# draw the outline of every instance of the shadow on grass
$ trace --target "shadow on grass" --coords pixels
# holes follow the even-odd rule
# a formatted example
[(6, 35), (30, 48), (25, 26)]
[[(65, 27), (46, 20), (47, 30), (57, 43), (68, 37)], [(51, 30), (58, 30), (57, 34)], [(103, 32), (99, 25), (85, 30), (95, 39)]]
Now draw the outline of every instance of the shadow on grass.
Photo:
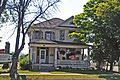
[(105, 75), (107, 74), (101, 74), (100, 76), (99, 74), (99, 78), (103, 78), (107, 80), (120, 80), (120, 75), (110, 74)]
[(115, 72), (115, 71), (112, 72), (104, 70), (100, 71), (102, 70), (88, 70), (74, 69), (63, 69), (59, 70), (55, 70), (57, 71), (61, 71), (71, 73), (77, 73), (91, 75), (98, 75), (99, 78), (104, 78), (106, 80), (120, 80), (120, 76), (119, 72)]
[(83, 69), (58, 69), (60, 70), (55, 70), (57, 73), (57, 71), (60, 72), (58, 71), (63, 72), (74, 73), (87, 74), (98, 74), (96, 75), (102, 74), (106, 74), (119, 73), (117, 72), (112, 71), (114, 72), (112, 72), (104, 70), (95, 70)]
[(9, 73), (9, 70), (7, 69), (2, 69), (1, 71), (0, 69), (0, 74), (7, 73)]

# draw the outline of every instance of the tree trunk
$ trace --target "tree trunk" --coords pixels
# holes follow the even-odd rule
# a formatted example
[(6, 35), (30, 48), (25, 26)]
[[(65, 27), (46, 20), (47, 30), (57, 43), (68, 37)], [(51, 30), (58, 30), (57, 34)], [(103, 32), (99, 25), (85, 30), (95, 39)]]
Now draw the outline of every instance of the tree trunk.
[(106, 65), (106, 70), (108, 70), (108, 61)]
[(111, 60), (110, 63), (110, 71), (113, 71), (113, 60)]
[(83, 51), (82, 56), (82, 60), (84, 60), (84, 49), (82, 49)]
[(17, 80), (17, 77), (16, 76), (18, 75), (17, 70), (18, 59), (15, 57), (14, 59), (13, 57), (12, 64), (10, 71), (10, 77), (11, 79), (9, 80)]
[[(16, 76), (19, 74), (17, 74), (17, 70), (18, 58), (20, 53), (19, 46), (20, 36), (20, 32), (21, 28), (20, 30), (22, 23), (21, 25), (21, 20), (19, 20), (18, 23), (17, 30), (16, 41), (15, 48), (15, 52), (12, 57), (12, 65), (10, 71), (10, 76), (11, 80), (16, 80)], [(22, 19), (20, 18), (21, 16), (19, 12), (19, 14), (19, 19)], [(18, 80), (18, 79), (17, 78), (17, 80)]]
[(101, 62), (99, 62), (98, 65), (98, 69), (101, 70)]

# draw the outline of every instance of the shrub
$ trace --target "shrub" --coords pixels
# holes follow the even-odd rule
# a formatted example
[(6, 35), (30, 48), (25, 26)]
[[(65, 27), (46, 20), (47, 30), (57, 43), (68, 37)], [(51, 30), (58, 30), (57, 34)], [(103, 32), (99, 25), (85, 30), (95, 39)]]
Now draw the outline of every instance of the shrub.
[(20, 69), (25, 70), (29, 70), (30, 69), (30, 65), (29, 56), (27, 53), (27, 55), (21, 56), (19, 60), (20, 68)]
[(9, 63), (4, 63), (2, 67), (2, 69), (8, 69), (9, 67)]

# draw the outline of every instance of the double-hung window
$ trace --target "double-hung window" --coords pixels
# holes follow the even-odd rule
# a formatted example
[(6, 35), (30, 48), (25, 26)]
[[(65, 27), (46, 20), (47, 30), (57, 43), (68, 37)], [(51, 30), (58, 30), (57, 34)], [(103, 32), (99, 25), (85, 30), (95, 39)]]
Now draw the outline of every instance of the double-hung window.
[(45, 39), (50, 40), (54, 40), (55, 39), (55, 35), (54, 32), (50, 31), (46, 31), (45, 34)]
[(60, 30), (60, 40), (65, 40), (65, 31), (64, 30)]
[(33, 39), (42, 39), (43, 37), (43, 32), (41, 31), (34, 31), (33, 34)]

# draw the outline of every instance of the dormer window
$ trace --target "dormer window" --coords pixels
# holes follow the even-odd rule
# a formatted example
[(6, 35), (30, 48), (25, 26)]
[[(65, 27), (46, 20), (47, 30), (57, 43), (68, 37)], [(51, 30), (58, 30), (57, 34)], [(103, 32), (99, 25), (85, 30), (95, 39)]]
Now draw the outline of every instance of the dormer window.
[(43, 37), (43, 32), (41, 31), (33, 31), (33, 39), (42, 39)]
[(65, 31), (64, 30), (60, 30), (60, 40), (65, 40)]

